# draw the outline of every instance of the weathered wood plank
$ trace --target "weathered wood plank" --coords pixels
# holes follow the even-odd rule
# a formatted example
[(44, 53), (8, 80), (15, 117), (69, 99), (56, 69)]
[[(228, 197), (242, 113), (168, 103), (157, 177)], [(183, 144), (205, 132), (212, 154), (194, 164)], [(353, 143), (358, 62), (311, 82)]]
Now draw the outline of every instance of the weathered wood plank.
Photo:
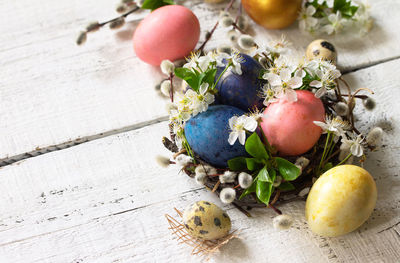
[[(157, 154), (166, 152), (160, 141), (162, 135), (168, 134), (166, 122), (101, 139), (29, 159), (0, 169), (0, 258), (6, 262), (62, 262), (198, 262), (199, 258), (189, 256), (190, 249), (177, 244), (172, 240), (163, 215), (172, 212), (173, 206), (182, 209), (194, 200), (205, 199), (221, 204), (215, 196), (198, 186), (190, 178), (178, 173), (178, 167), (158, 168), (153, 158)], [(254, 217), (250, 219), (231, 207), (225, 206), (233, 220), (234, 228), (242, 229), (241, 240), (235, 240), (212, 260), (216, 262), (272, 262), (276, 261), (291, 262), (397, 262), (400, 257), (399, 223), (400, 219), (400, 178), (398, 174), (400, 154), (397, 125), (400, 121), (397, 99), (400, 95), (400, 91), (397, 87), (400, 74), (400, 59), (349, 74), (346, 79), (357, 87), (364, 86), (376, 90), (377, 108), (374, 112), (365, 112), (361, 107), (357, 108), (361, 131), (378, 124), (386, 130), (383, 150), (369, 154), (366, 167), (376, 179), (379, 194), (376, 208), (370, 219), (356, 232), (337, 238), (321, 238), (311, 233), (304, 219), (304, 203), (298, 202), (279, 207), (297, 220), (291, 230), (280, 232), (273, 229), (271, 220), (274, 214), (271, 210), (252, 210)]]
[[(33, 4), (28, 1), (7, 1), (0, 3), (0, 8), (5, 15), (1, 18), (0, 29), (0, 61), (2, 69), (0, 73), (0, 160), (3, 165), (20, 159), (61, 148), (94, 138), (110, 131), (120, 131), (165, 116), (163, 102), (152, 88), (162, 77), (157, 69), (141, 63), (132, 51), (131, 36), (138, 22), (131, 22), (124, 30), (114, 33), (106, 29), (90, 36), (87, 45), (80, 47), (75, 46), (74, 41), (77, 31), (93, 18), (110, 18), (114, 16), (114, 4), (107, 0), (69, 1), (56, 1), (46, 0)], [(372, 13), (376, 20), (376, 26), (370, 34), (362, 38), (330, 38), (338, 47), (340, 66), (346, 70), (362, 67), (400, 56), (398, 21), (399, 1), (380, 0), (372, 2)], [(284, 32), (293, 43), (300, 55), (312, 37), (301, 35), (298, 31), (297, 26), (293, 24), (289, 29), (277, 31), (267, 31), (257, 26), (252, 27), (259, 41), (264, 42), (276, 38)], [(217, 16), (220, 6), (205, 5), (201, 0), (185, 1), (199, 17), (203, 31), (211, 28)], [(226, 29), (219, 29), (208, 47), (211, 48), (226, 42)], [(143, 13), (132, 19), (143, 17)]]

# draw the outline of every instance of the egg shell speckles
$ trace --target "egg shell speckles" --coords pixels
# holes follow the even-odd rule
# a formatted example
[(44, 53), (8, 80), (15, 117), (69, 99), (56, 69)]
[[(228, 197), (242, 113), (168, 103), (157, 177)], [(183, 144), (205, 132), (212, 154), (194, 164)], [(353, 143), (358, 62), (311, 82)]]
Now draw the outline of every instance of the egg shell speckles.
[[(265, 82), (259, 78), (262, 67), (258, 62), (251, 57), (245, 54), (240, 54), (243, 60), (241, 64), (242, 74), (238, 75), (228, 70), (224, 73), (216, 86), (218, 93), (216, 98), (217, 102), (221, 104), (234, 106), (247, 112), (255, 106), (260, 110), (263, 106), (263, 100), (259, 95)], [(218, 79), (224, 69), (219, 67), (215, 78)]]
[(353, 165), (342, 165), (331, 169), (324, 173), (314, 184), (308, 196), (306, 204), (306, 218), (312, 231), (322, 236), (332, 237), (346, 234), (356, 229), (366, 221), (372, 212), (375, 206), (377, 197), (377, 191), (375, 182), (371, 175), (363, 168)]
[(282, 99), (277, 102), (270, 104), (265, 110), (262, 120), (261, 126), (270, 144), (276, 147), (280, 155), (287, 156), (293, 156), (303, 154), (313, 147), (320, 137), (322, 132), (321, 128), (314, 124), (313, 121), (324, 121), (325, 115), (324, 107), (321, 100), (315, 97), (314, 93), (307, 91), (296, 91), (298, 99), (296, 102), (289, 102)]
[(315, 59), (319, 59), (319, 58), (330, 61), (336, 64), (337, 60), (337, 54), (334, 45), (327, 41), (323, 39), (317, 39), (309, 44), (306, 51), (306, 55), (307, 59), (311, 60)]
[(233, 116), (239, 116), (245, 113), (241, 110), (232, 106), (222, 105), (217, 105), (213, 106), (210, 106), (207, 111), (199, 114), (191, 118), (185, 125), (185, 135), (187, 140), (193, 151), (209, 164), (219, 167), (227, 167), (227, 160), (240, 156), (247, 156), (244, 145), (240, 145), (238, 139), (233, 146), (228, 143), (228, 139), (230, 131), (229, 126), (229, 119)]
[(134, 49), (137, 56), (143, 61), (149, 64), (157, 66), (165, 59), (173, 61), (187, 56), (195, 47), (199, 39), (200, 33), (200, 25), (198, 20), (191, 10), (185, 7), (178, 5), (168, 5), (159, 8), (153, 11), (142, 20), (136, 29), (133, 38)]
[(184, 212), (183, 217), (183, 221), (186, 229), (191, 236), (205, 240), (213, 240), (221, 238), (227, 235), (231, 228), (231, 221), (227, 213), (213, 203), (206, 201), (198, 201), (187, 208)]

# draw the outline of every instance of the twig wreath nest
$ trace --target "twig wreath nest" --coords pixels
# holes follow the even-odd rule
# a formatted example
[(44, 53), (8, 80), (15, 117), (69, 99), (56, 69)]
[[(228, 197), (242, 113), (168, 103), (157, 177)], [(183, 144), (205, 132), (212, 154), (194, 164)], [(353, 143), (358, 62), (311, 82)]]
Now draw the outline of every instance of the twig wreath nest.
[[(149, 64), (160, 66), (162, 71), (167, 77), (159, 86), (160, 92), (170, 98), (171, 102), (168, 106), (170, 135), (162, 138), (163, 144), (173, 153), (171, 158), (158, 156), (157, 160), (163, 166), (174, 164), (181, 166), (181, 171), (218, 196), (223, 204), (231, 204), (249, 217), (251, 208), (271, 208), (279, 215), (273, 219), (273, 226), (280, 229), (290, 228), (293, 218), (282, 213), (278, 207), (281, 203), (307, 199), (305, 215), (312, 231), (323, 236), (338, 236), (353, 231), (366, 221), (375, 206), (377, 194), (374, 180), (368, 172), (359, 166), (351, 165), (356, 161), (362, 166), (366, 159), (365, 151), (373, 151), (379, 146), (383, 133), (382, 128), (374, 127), (365, 135), (357, 129), (353, 112), (358, 102), (362, 102), (366, 109), (371, 110), (375, 107), (375, 101), (368, 96), (374, 92), (366, 88), (351, 89), (336, 66), (337, 56), (335, 47), (326, 40), (320, 39), (314, 41), (308, 46), (305, 57), (296, 57), (290, 51), (290, 43), (283, 38), (261, 45), (245, 32), (249, 26), (240, 6), (235, 19), (229, 12), (236, 0), (231, 0), (220, 14), (219, 20), (207, 34), (202, 44), (178, 68), (172, 61), (187, 55), (197, 44), (200, 32), (199, 22), (194, 14), (187, 8), (177, 5), (171, 0), (147, 0), (143, 1), (123, 0), (117, 7), (120, 16), (108, 21), (91, 23), (78, 35), (77, 44), (83, 44), (88, 34), (108, 24), (112, 30), (123, 27), (126, 17), (139, 10), (147, 9), (154, 10), (139, 25), (133, 38), (135, 52), (140, 59)], [(372, 27), (368, 6), (361, 1), (351, 0), (319, 0), (293, 1), (294, 12), (289, 22), (287, 9), (276, 12), (275, 7), (280, 5), (270, 5), (273, 10), (257, 7), (252, 10), (252, 0), (243, 0), (242, 4), (254, 21), (267, 28), (282, 28), (293, 22), (298, 13), (300, 30), (315, 34), (334, 34), (354, 29), (361, 34), (367, 33)], [(210, 255), (237, 235), (231, 228), (230, 218), (221, 208), (207, 201), (199, 201), (190, 205), (183, 213), (176, 209), (179, 219), (166, 215), (170, 228), (180, 241), (193, 247), (192, 254)], [(231, 43), (205, 53), (205, 47), (219, 25), (228, 29), (227, 38)], [(271, 14), (279, 15), (279, 24), (272, 23)]]
[[(339, 165), (353, 163), (354, 157), (358, 157), (361, 163), (365, 161), (365, 150), (374, 150), (382, 136), (382, 128), (374, 127), (367, 136), (360, 133), (355, 126), (353, 112), (357, 101), (362, 101), (366, 109), (372, 109), (376, 103), (369, 96), (358, 94), (362, 91), (373, 92), (369, 89), (361, 88), (353, 92), (332, 62), (321, 59), (301, 59), (296, 63), (293, 57), (282, 54), (287, 43), (281, 39), (276, 46), (255, 50), (252, 56), (233, 50), (229, 53), (213, 51), (205, 55), (193, 54), (182, 68), (174, 68), (172, 63), (164, 61), (161, 66), (165, 73), (182, 79), (187, 86), (186, 91), (172, 93), (171, 85), (167, 85), (173, 102), (169, 105), (171, 138), (163, 137), (163, 144), (174, 153), (173, 162), (183, 167), (182, 171), (220, 196), (222, 203), (232, 203), (248, 215), (244, 208), (268, 206), (280, 213), (275, 204), (288, 201), (285, 196), (308, 189), (317, 178), (330, 169)], [(339, 89), (343, 83), (346, 93)]]
[[(182, 67), (175, 68), (173, 63), (164, 60), (160, 69), (170, 77), (161, 88), (164, 93), (169, 94), (172, 102), (168, 107), (170, 118), (170, 137), (163, 137), (163, 143), (173, 154), (172, 159), (160, 157), (159, 161), (165, 165), (173, 163), (181, 166), (184, 173), (220, 197), (222, 203), (233, 205), (249, 217), (249, 209), (265, 207), (272, 208), (278, 215), (275, 226), (286, 229), (291, 223), (290, 217), (281, 213), (277, 206), (282, 203), (306, 198), (313, 184), (321, 180), (320, 188), (332, 184), (331, 180), (344, 191), (352, 184), (365, 190), (361, 197), (347, 197), (363, 199), (356, 210), (361, 216), (348, 223), (339, 222), (336, 226), (321, 227), (320, 218), (314, 213), (323, 198), (331, 198), (330, 205), (339, 205), (332, 197), (338, 193), (325, 187), (321, 194), (316, 190), (309, 195), (306, 207), (306, 216), (313, 231), (321, 235), (334, 236), (350, 232), (362, 224), (370, 215), (376, 203), (376, 186), (371, 176), (362, 168), (351, 164), (357, 160), (362, 165), (366, 160), (365, 151), (374, 149), (379, 145), (383, 132), (381, 128), (374, 126), (366, 136), (356, 128), (353, 112), (357, 102), (361, 102), (370, 111), (376, 106), (374, 100), (361, 92), (373, 94), (371, 90), (364, 88), (355, 89), (354, 93), (330, 58), (337, 58), (332, 44), (322, 40), (312, 43), (309, 48), (317, 43), (324, 52), (309, 52), (308, 58), (297, 58), (291, 55), (288, 49), (289, 43), (283, 38), (269, 46), (261, 47), (249, 36), (243, 34), (238, 44), (248, 49), (247, 54), (225, 46), (224, 50), (193, 53)], [(182, 79), (182, 91), (174, 91), (172, 84), (174, 78)], [(355, 173), (358, 179), (351, 179)]]

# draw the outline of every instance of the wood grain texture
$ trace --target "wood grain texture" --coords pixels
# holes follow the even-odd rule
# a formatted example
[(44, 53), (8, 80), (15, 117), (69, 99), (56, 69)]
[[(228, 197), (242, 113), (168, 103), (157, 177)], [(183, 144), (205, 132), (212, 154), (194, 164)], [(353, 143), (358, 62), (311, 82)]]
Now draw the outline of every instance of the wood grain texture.
[[(1, 65), (0, 82), (0, 164), (4, 165), (20, 159), (63, 148), (85, 141), (146, 125), (149, 121), (162, 119), (165, 115), (163, 100), (157, 96), (152, 87), (163, 78), (158, 69), (141, 63), (132, 50), (131, 37), (138, 22), (147, 12), (133, 16), (127, 26), (120, 31), (112, 32), (106, 28), (94, 34), (89, 35), (88, 43), (82, 47), (77, 47), (74, 42), (77, 32), (92, 19), (104, 20), (115, 16), (113, 9), (117, 1), (99, 0), (75, 1), (58, 1), (44, 0), (34, 4), (29, 1), (0, 1), (0, 8), (3, 14), (0, 25), (0, 61)], [(339, 64), (345, 71), (352, 70), (395, 58), (400, 56), (400, 36), (398, 28), (398, 13), (400, 9), (400, 2), (393, 0), (377, 0), (372, 2), (372, 11), (376, 25), (370, 34), (361, 38), (357, 36), (329, 38), (337, 47), (339, 54)], [(303, 54), (305, 47), (314, 37), (300, 34), (296, 24), (287, 29), (278, 31), (267, 31), (252, 23), (251, 33), (256, 35), (257, 40), (261, 43), (277, 38), (283, 33), (294, 43), (293, 47), (299, 54)], [(200, 0), (182, 1), (191, 7), (200, 20), (203, 33), (211, 28), (217, 18), (218, 13), (223, 5), (206, 5)], [(213, 48), (222, 43), (226, 43), (226, 29), (219, 29), (207, 48)]]
[[(191, 249), (180, 245), (171, 237), (164, 214), (173, 212), (173, 206), (182, 209), (194, 201), (205, 199), (222, 205), (216, 197), (179, 172), (179, 168), (173, 166), (166, 169), (157, 168), (154, 158), (156, 154), (167, 154), (160, 141), (162, 136), (168, 134), (167, 123), (163, 122), (132, 131), (86, 143), (70, 148), (28, 159), (0, 169), (0, 262), (199, 262), (201, 258), (189, 256)], [(241, 239), (235, 240), (222, 249), (221, 253), (212, 258), (213, 262), (397, 262), (400, 257), (400, 179), (399, 175), (400, 157), (398, 101), (400, 91), (397, 87), (400, 79), (400, 60), (395, 60), (349, 74), (345, 77), (355, 87), (367, 87), (375, 90), (378, 104), (374, 111), (368, 113), (361, 107), (357, 107), (358, 125), (363, 132), (378, 124), (385, 130), (384, 147), (379, 151), (369, 154), (366, 168), (375, 178), (378, 190), (378, 200), (376, 208), (369, 220), (358, 230), (345, 236), (336, 238), (321, 238), (311, 233), (304, 219), (304, 202), (297, 202), (279, 206), (283, 211), (295, 218), (295, 225), (288, 231), (276, 231), (272, 226), (273, 210), (252, 210), (253, 218), (248, 218), (230, 206), (223, 206), (231, 216), (234, 228), (241, 229)]]

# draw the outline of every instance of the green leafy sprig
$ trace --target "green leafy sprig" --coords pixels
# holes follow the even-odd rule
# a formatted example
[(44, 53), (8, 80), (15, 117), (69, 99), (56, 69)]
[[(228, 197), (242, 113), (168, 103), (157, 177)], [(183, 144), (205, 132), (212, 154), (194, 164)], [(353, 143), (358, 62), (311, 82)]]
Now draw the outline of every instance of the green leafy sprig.
[[(348, 18), (352, 18), (357, 11), (359, 6), (353, 5), (351, 0), (335, 0), (332, 9), (333, 13), (335, 13), (339, 11), (341, 13), (342, 17)], [(311, 2), (310, 1), (306, 3), (306, 7), (307, 6), (311, 5), (315, 7), (316, 11), (313, 17), (320, 18), (327, 16), (326, 11), (329, 8), (325, 0), (322, 4), (318, 4), (318, 0), (315, 0)]]
[(216, 92), (215, 88), (219, 81), (221, 77), (228, 69), (233, 63), (229, 62), (219, 76), (217, 80), (215, 80), (216, 72), (217, 74), (217, 69), (216, 62), (210, 62), (206, 70), (202, 70), (198, 64), (197, 67), (188, 68), (184, 67), (176, 68), (174, 74), (179, 78), (183, 80), (188, 84), (190, 88), (197, 92), (199, 91), (200, 87), (203, 83), (207, 83), (209, 86), (209, 90), (215, 94)]
[[(301, 173), (299, 168), (284, 158), (272, 156), (270, 149), (261, 140), (257, 133), (255, 132), (246, 139), (245, 148), (251, 157), (237, 157), (230, 160), (228, 162), (229, 169), (235, 171), (249, 171), (253, 176), (253, 182), (251, 186), (244, 191), (240, 197), (241, 199), (250, 194), (255, 192), (258, 199), (263, 203), (269, 206), (270, 199), (272, 194), (276, 188), (282, 191), (289, 191), (294, 189), (294, 186), (289, 182), (298, 178)], [(274, 183), (277, 176), (281, 176), (284, 180), (279, 186), (274, 187)]]
[(160, 7), (168, 5), (173, 5), (174, 3), (174, 1), (172, 0), (145, 0), (142, 5), (141, 8), (144, 9), (150, 9), (152, 11)]

